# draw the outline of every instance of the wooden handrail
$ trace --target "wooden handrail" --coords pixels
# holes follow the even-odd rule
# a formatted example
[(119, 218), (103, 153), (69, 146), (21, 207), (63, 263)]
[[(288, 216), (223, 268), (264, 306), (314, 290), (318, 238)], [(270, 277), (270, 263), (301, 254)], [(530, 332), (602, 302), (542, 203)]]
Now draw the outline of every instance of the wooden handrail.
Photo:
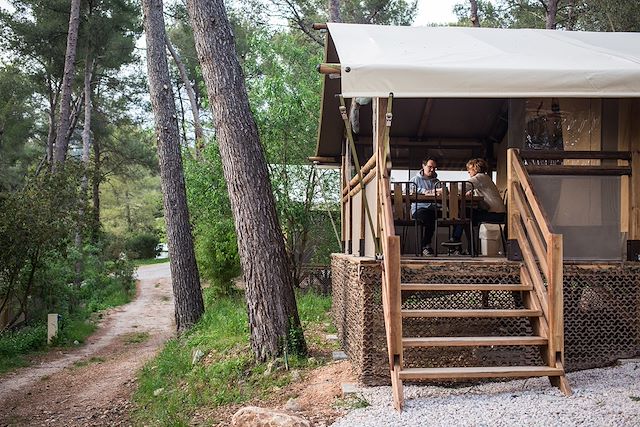
[[(375, 153), (365, 164), (365, 165), (361, 167), (361, 171), (366, 181), (366, 177), (371, 170), (376, 166), (376, 157)], [(342, 195), (345, 196), (350, 192), (359, 185), (359, 176), (357, 175), (351, 179), (347, 185), (342, 190)]]
[(527, 172), (524, 168), (522, 160), (517, 151), (513, 151), (515, 160), (512, 164), (517, 180), (520, 184), (537, 222), (545, 240), (548, 239), (553, 230), (549, 220), (547, 219), (546, 214), (542, 209)]
[[(553, 229), (532, 185), (529, 175), (517, 150), (509, 148), (508, 157), (509, 196), (511, 200), (509, 204), (510, 238), (516, 237), (524, 261), (521, 271), (521, 279), (523, 283), (532, 285), (535, 292), (531, 298), (531, 303), (535, 308), (539, 305), (544, 317), (536, 321), (535, 327), (548, 338), (547, 350), (544, 355), (547, 365), (551, 367), (564, 367), (563, 304), (563, 252), (562, 235), (553, 233)], [(562, 386), (569, 390), (564, 376)]]

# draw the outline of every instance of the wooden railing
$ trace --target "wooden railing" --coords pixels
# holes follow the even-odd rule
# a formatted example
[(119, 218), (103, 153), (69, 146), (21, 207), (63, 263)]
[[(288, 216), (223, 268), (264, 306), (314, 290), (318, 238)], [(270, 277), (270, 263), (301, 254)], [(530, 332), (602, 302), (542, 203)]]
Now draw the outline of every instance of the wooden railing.
[(400, 282), (401, 276), (401, 264), (400, 237), (395, 234), (392, 205), (390, 191), (390, 178), (391, 164), (389, 142), (389, 129), (391, 120), (390, 107), (391, 98), (387, 99), (379, 99), (376, 131), (378, 143), (376, 153), (375, 152), (378, 202), (378, 236), (381, 242), (383, 262), (382, 269), (382, 294), (384, 317), (394, 402), (397, 408), (401, 407), (402, 398), (402, 388), (399, 376), (402, 365), (403, 352), (402, 341), (401, 292)]
[[(375, 153), (365, 164), (361, 169), (362, 174), (363, 178), (363, 184), (366, 185), (371, 182), (376, 175), (376, 164), (377, 156)], [(342, 190), (342, 196), (343, 202), (347, 200), (355, 195), (361, 190), (360, 180), (358, 174), (346, 184)]]
[[(523, 257), (523, 266), (521, 270), (521, 279), (524, 284), (532, 286), (535, 292), (531, 293), (530, 301), (525, 301), (531, 308), (542, 310), (543, 316), (532, 321), (535, 334), (548, 338), (548, 347), (544, 359), (549, 367), (564, 368), (563, 287), (563, 242), (561, 234), (555, 234), (534, 190), (528, 174), (517, 149), (509, 149), (507, 155), (508, 195), (508, 217), (509, 239), (516, 239)], [(569, 384), (554, 384), (563, 389)], [(558, 381), (567, 381), (561, 376)]]

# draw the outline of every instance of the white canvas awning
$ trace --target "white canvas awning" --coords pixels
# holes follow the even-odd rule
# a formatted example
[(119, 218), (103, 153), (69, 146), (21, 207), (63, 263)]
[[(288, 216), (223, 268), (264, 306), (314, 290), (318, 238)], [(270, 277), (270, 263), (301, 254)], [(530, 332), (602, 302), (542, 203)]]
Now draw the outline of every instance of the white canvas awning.
[(445, 27), (405, 27), (328, 23), (331, 40), (326, 59), (336, 58), (341, 65), (341, 93), (346, 97), (381, 97), (393, 92), (395, 97), (404, 98), (444, 97), (452, 98), (581, 97), (640, 97), (640, 33), (603, 33), (524, 29), (504, 29)]

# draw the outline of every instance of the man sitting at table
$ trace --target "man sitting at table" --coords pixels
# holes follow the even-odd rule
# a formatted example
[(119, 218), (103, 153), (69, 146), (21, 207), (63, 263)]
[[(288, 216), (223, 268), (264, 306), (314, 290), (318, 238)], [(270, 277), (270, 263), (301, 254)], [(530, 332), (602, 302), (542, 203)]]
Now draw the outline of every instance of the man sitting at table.
[[(432, 256), (434, 253), (431, 243), (435, 230), (436, 211), (432, 203), (428, 202), (413, 203), (411, 210), (412, 217), (422, 224), (423, 232), (421, 242), (423, 256)], [(435, 186), (438, 181), (436, 171), (437, 163), (434, 158), (429, 157), (422, 161), (422, 167), (415, 176), (411, 180), (416, 186), (418, 194), (430, 195), (434, 195)]]
[[(474, 226), (487, 222), (494, 223), (504, 223), (506, 218), (506, 210), (498, 189), (495, 184), (487, 173), (488, 169), (488, 164), (484, 159), (476, 158), (468, 161), (466, 167), (470, 177), (467, 181), (472, 183), (474, 187), (475, 196), (481, 196), (483, 200), (478, 208), (473, 208), (472, 221)], [(464, 229), (463, 225), (457, 225), (454, 229), (452, 239), (441, 244), (445, 246), (454, 247), (461, 246), (461, 239)]]

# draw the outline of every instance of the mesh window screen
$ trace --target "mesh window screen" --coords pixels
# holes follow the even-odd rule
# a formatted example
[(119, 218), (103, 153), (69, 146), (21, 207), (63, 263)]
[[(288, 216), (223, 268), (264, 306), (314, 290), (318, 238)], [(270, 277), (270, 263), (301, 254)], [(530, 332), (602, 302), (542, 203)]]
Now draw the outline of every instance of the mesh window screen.
[(563, 235), (564, 258), (568, 260), (621, 260), (623, 255), (624, 236), (620, 231), (620, 178), (613, 176), (531, 176), (533, 184), (555, 232)]

